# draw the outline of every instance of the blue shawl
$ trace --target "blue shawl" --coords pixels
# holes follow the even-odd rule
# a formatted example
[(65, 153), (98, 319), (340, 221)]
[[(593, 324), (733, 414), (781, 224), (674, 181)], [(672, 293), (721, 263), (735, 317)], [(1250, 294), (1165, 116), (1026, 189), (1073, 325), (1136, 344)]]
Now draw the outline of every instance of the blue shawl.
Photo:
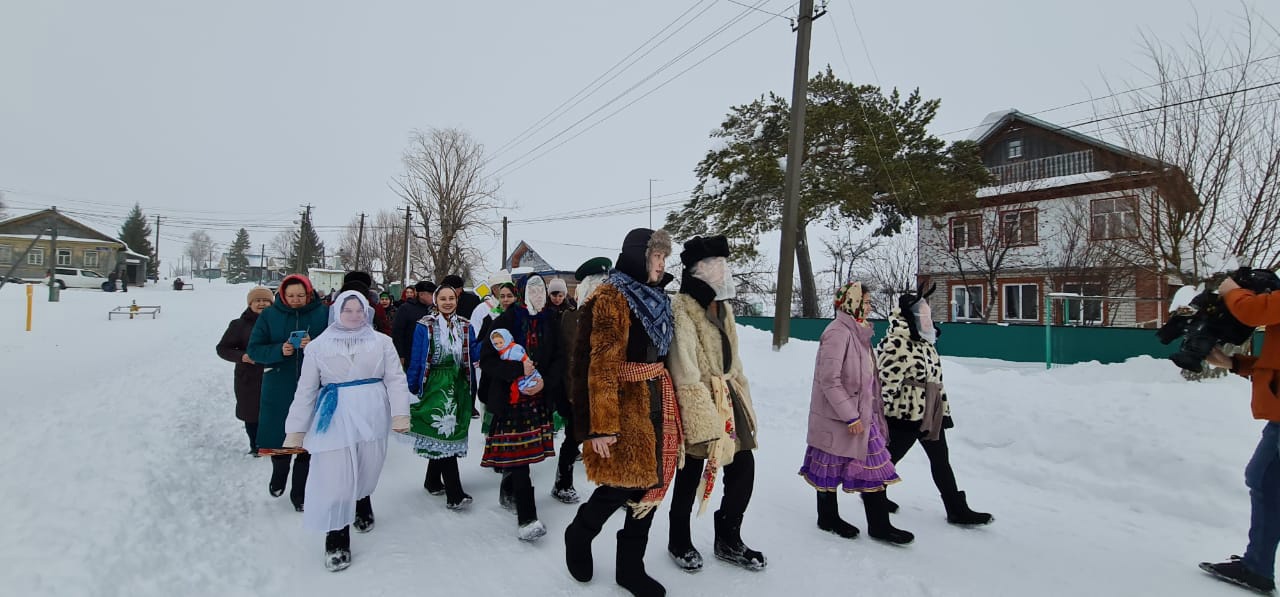
[(618, 289), (626, 299), (633, 314), (640, 320), (650, 339), (658, 350), (659, 356), (667, 356), (674, 331), (674, 319), (670, 299), (661, 288), (642, 284), (634, 278), (617, 270), (612, 270), (606, 280)]

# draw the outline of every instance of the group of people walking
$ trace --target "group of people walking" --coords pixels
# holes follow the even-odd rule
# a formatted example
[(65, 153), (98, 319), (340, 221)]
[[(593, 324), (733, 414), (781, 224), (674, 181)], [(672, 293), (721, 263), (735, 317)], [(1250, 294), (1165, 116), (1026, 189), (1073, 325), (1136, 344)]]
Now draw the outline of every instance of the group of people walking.
[[(635, 229), (626, 235), (616, 262), (596, 257), (577, 269), (575, 297), (564, 280), (533, 275), (491, 281), (488, 300), (466, 290), (458, 275), (414, 285), (396, 302), (371, 293), (368, 274), (353, 271), (328, 307), (303, 275), (286, 277), (275, 296), (264, 287), (250, 290), (246, 312), (230, 324), (217, 350), (220, 357), (236, 363), (237, 416), (244, 421), (253, 453), (272, 456), (271, 496), (283, 496), (292, 466), (291, 498), (306, 528), (326, 533), (325, 566), (338, 571), (351, 564), (350, 529), (367, 533), (375, 522), (370, 497), (376, 489), (391, 432), (399, 433), (427, 463), (424, 489), (444, 497), (448, 510), (464, 510), (473, 502), (462, 486), (458, 459), (467, 456), (470, 425), (483, 409), (486, 438), (479, 466), (501, 473), (499, 501), (516, 514), (518, 539), (535, 542), (548, 532), (538, 517), (530, 466), (555, 457), (557, 418), (565, 427), (551, 496), (564, 503), (579, 503), (572, 472), (580, 453), (587, 478), (597, 485), (564, 530), (566, 568), (581, 583), (593, 579), (592, 543), (614, 512), (626, 511), (617, 539), (615, 582), (635, 595), (664, 595), (664, 586), (647, 573), (643, 562), (653, 518), (671, 490), (667, 551), (679, 569), (696, 573), (705, 564), (689, 530), (694, 507), (704, 513), (718, 480), (724, 494), (713, 516), (715, 558), (749, 570), (765, 569), (767, 556), (744, 543), (741, 531), (755, 485), (755, 457), (760, 426), (738, 349), (728, 243), (723, 236), (690, 238), (679, 255), (683, 269), (678, 293), (667, 295), (672, 242), (665, 230)], [(855, 281), (842, 288), (835, 300), (837, 315), (820, 341), (811, 395), (808, 442), (798, 473), (817, 491), (817, 527), (853, 539), (860, 531), (839, 517), (836, 489), (862, 494), (870, 537), (895, 544), (911, 543), (913, 534), (890, 525), (887, 486), (900, 481), (894, 466), (917, 441), (924, 447), (950, 523), (965, 525), (987, 524), (992, 516), (970, 510), (950, 468), (944, 430), (952, 426), (925, 291), (905, 295), (893, 315), (891, 333), (872, 351), (868, 291)]]

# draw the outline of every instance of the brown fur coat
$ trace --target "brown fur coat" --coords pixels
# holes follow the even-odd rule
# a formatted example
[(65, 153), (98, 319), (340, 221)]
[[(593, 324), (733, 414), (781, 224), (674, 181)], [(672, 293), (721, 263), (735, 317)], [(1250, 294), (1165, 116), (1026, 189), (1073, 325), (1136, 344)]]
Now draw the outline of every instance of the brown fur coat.
[[(579, 426), (588, 428), (588, 437), (617, 436), (617, 442), (610, 448), (611, 458), (601, 458), (588, 446), (583, 446), (583, 459), (588, 479), (597, 484), (623, 488), (648, 489), (660, 484), (656, 428), (661, 428), (661, 419), (652, 419), (651, 414), (661, 417), (660, 396), (651, 395), (651, 384), (644, 382), (620, 382), (621, 367), (625, 361), (631, 322), (630, 308), (623, 294), (610, 284), (603, 284), (597, 289), (588, 307), (580, 314), (577, 354), (582, 355), (582, 341), (589, 341), (590, 357), (585, 365), (589, 424)], [(575, 366), (580, 372), (584, 367), (579, 359)], [(576, 396), (583, 397), (580, 390)]]

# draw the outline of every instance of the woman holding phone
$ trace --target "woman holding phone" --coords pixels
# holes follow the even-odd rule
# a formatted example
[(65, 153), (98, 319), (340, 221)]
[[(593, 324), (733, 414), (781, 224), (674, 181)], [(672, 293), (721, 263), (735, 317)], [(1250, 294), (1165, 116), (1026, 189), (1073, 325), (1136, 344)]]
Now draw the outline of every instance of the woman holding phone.
[(260, 314), (251, 333), (247, 351), (249, 358), (264, 367), (260, 404), (257, 443), (260, 454), (271, 456), (273, 469), (268, 490), (274, 498), (283, 495), (293, 459), (293, 484), (290, 497), (296, 511), (303, 511), (306, 481), (311, 457), (300, 449), (284, 449), (285, 423), (301, 373), (302, 353), (307, 345), (328, 326), (328, 313), (306, 276), (294, 274), (282, 280), (275, 302)]

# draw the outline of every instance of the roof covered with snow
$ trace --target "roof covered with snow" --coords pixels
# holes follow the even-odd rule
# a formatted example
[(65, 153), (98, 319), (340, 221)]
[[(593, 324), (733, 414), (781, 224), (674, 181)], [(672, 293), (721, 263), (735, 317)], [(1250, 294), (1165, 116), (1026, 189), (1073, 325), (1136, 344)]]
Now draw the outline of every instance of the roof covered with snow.
[(1079, 174), (1039, 179), (1002, 185), (980, 188), (975, 192), (978, 199), (1008, 194), (1050, 189), (1110, 179), (1118, 175), (1108, 171), (1096, 171)]
[(1081, 133), (1067, 126), (1057, 125), (1011, 108), (990, 113), (968, 134), (967, 139), (981, 145), (995, 133), (1014, 120), (1071, 138), (1077, 141), (1136, 160), (1156, 168), (1165, 168), (1169, 165), (1156, 159)]
[[(617, 255), (620, 249), (536, 240), (529, 240), (518, 243), (512, 255), (517, 255), (522, 246), (529, 250), (518, 259), (519, 266), (532, 267), (538, 271), (553, 270), (563, 272), (573, 272), (586, 261), (598, 257), (607, 257), (612, 261)], [(534, 259), (530, 259), (528, 252), (533, 253)], [(533, 263), (540, 260), (542, 263)]]

